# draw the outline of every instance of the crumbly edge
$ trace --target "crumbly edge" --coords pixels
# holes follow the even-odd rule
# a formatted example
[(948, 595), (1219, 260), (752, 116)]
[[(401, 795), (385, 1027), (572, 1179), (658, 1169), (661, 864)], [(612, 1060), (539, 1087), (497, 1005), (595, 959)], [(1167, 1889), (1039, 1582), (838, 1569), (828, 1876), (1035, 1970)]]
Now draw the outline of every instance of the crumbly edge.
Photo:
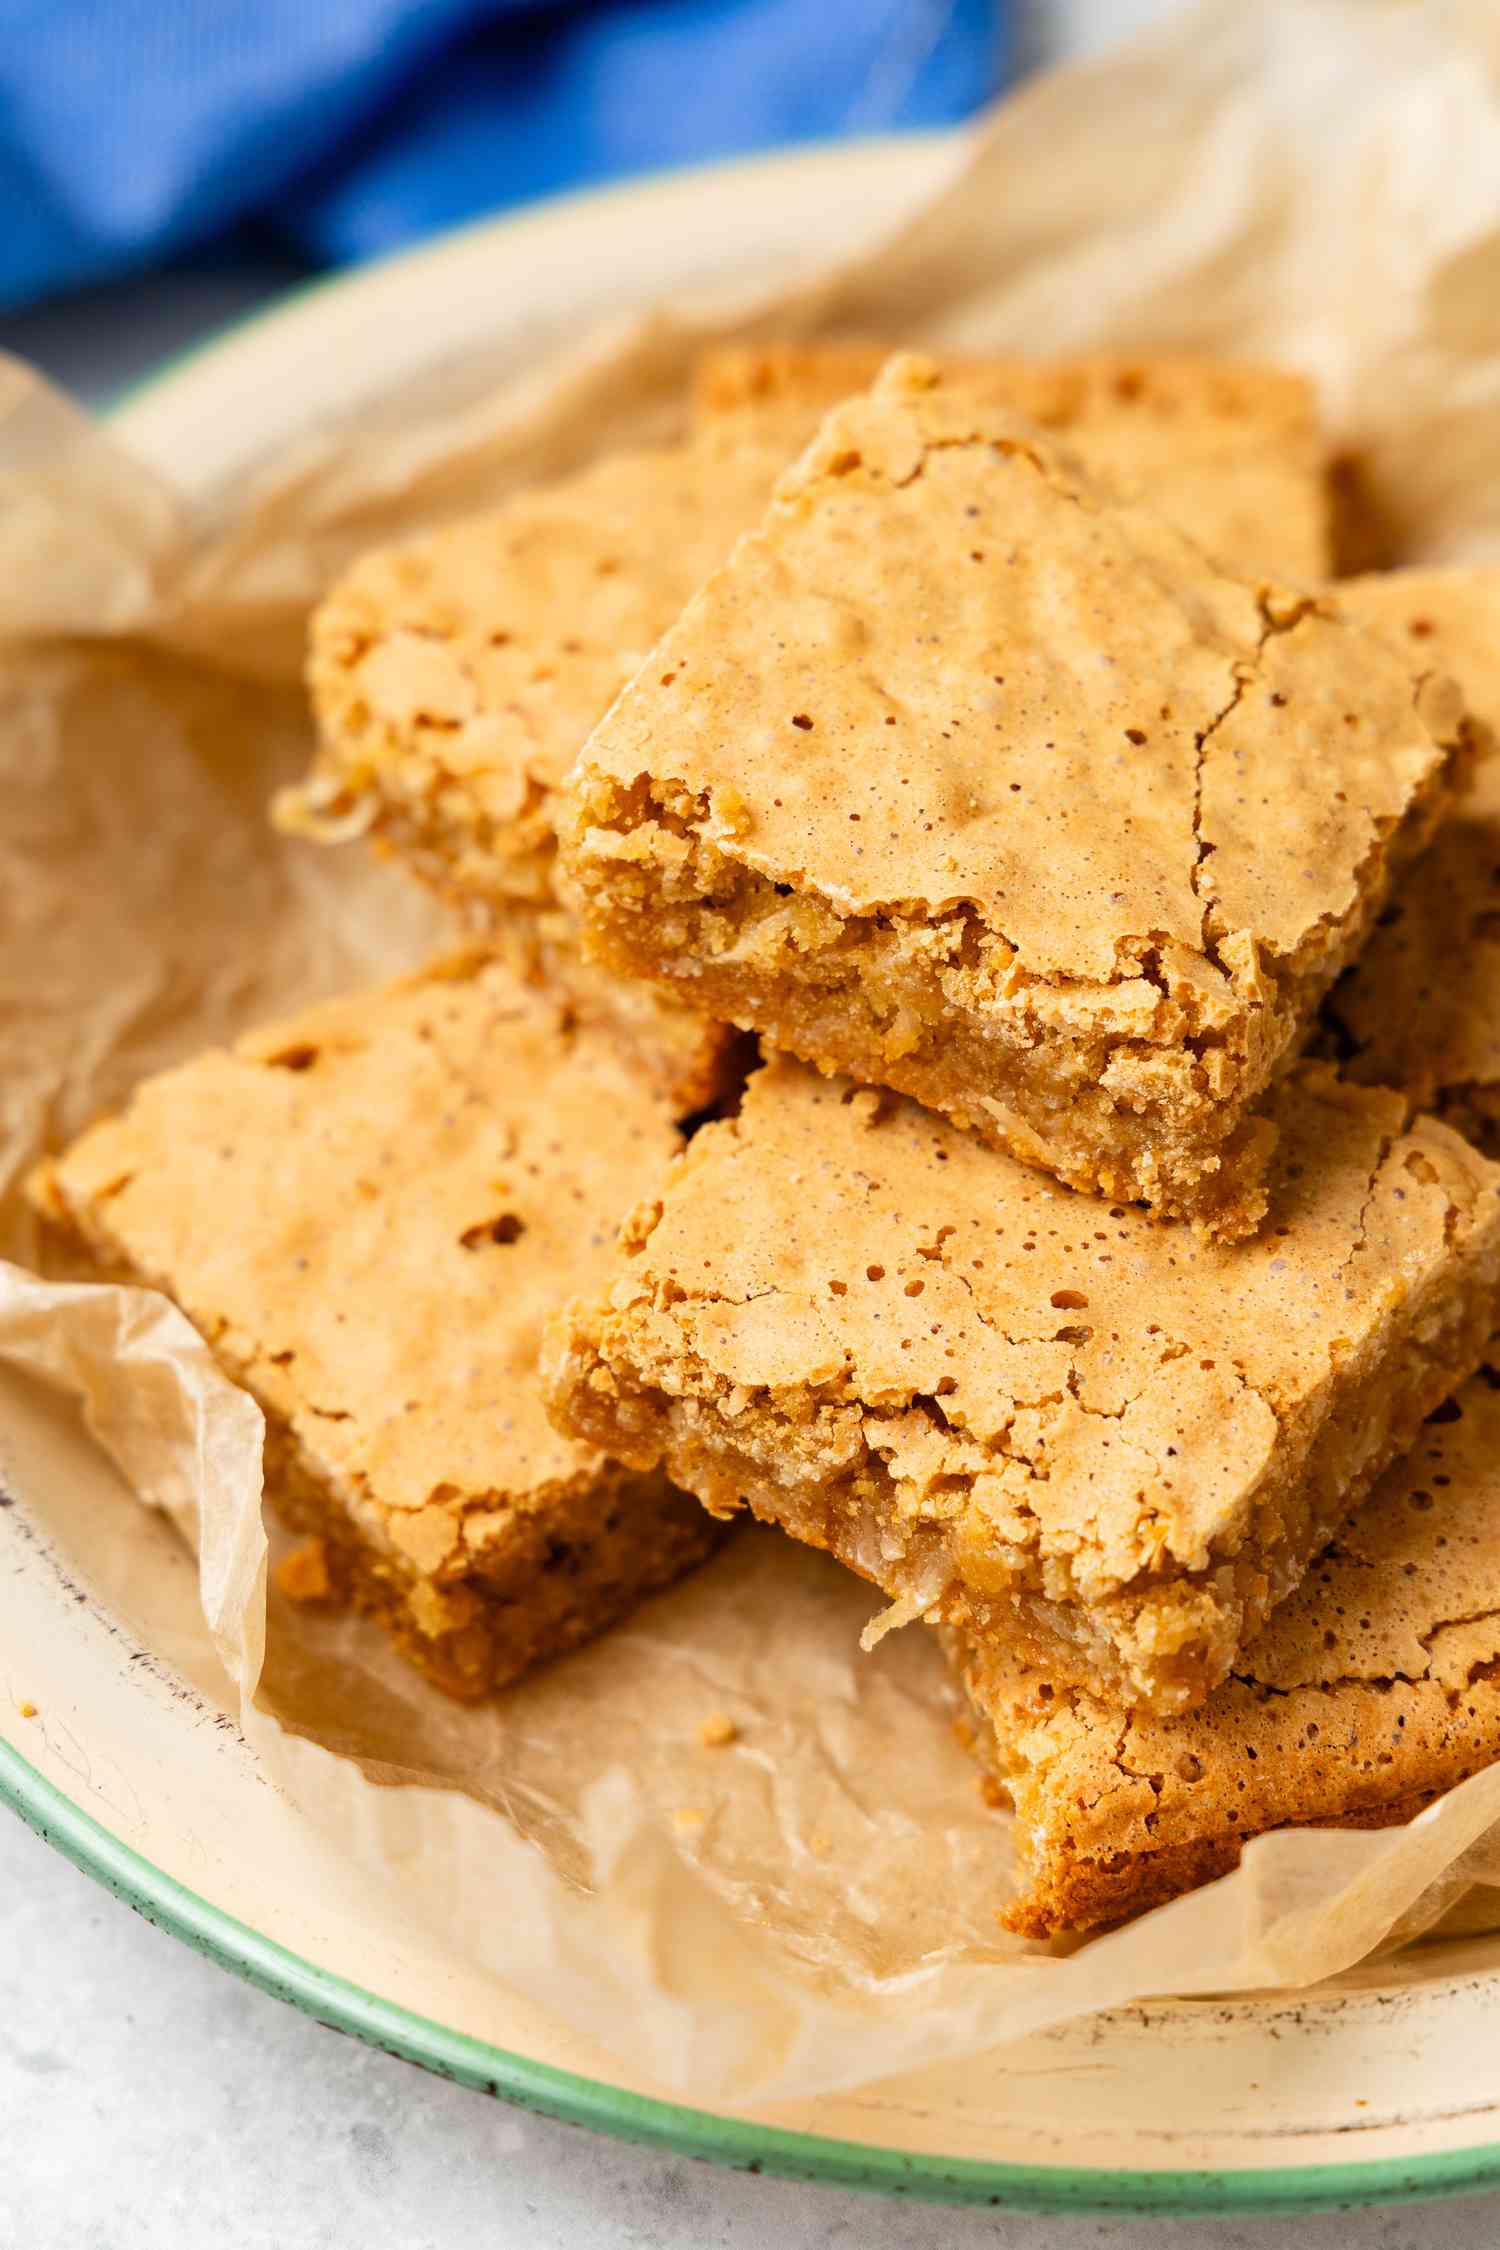
[(283, 1523), (318, 1539), (332, 1600), (376, 1619), (404, 1658), (454, 1700), (476, 1702), (595, 1637), (706, 1558), (723, 1533), (696, 1503), (657, 1475), (637, 1475), (608, 1464), (588, 1486), (524, 1522), (522, 1536), (507, 1543), (502, 1568), (477, 1568), (443, 1581), (420, 1578), (395, 1558), (364, 1541), (339, 1505), (307, 1470), (284, 1425), (267, 1424), (267, 1493)]
[[(1163, 972), (1159, 942), (1142, 935), (1119, 978), (1151, 981), (1161, 993), (1153, 1037), (1112, 1029), (1091, 1003), (1082, 1031), (1061, 1018), (1055, 981), (1021, 973), (1012, 948), (967, 905), (934, 917), (918, 907), (850, 915), (804, 882), (795, 888), (752, 870), (705, 827), (721, 807), (672, 783), (640, 778), (627, 788), (593, 768), (575, 777), (568, 876), (591, 953), (609, 970), (688, 995), (828, 1072), (839, 1071), (907, 1093), (1021, 1161), (1044, 1168), (1083, 1192), (1148, 1204), (1159, 1217), (1187, 1219), (1218, 1240), (1243, 1239), (1260, 1224), (1273, 1132), (1251, 1111), (1312, 1030), (1319, 1002), (1360, 946), (1403, 870), (1424, 849), (1452, 801), (1452, 764), (1440, 762), (1399, 821), (1382, 823), (1359, 870), (1351, 908), (1321, 921), (1293, 958), (1259, 961), (1252, 990), (1224, 963), (1236, 1000), (1229, 1023), (1208, 1026)], [(630, 842), (618, 856), (597, 848), (600, 836)], [(1218, 958), (1205, 908), (1205, 952)]]
[[(876, 1449), (885, 1415), (831, 1385), (748, 1391), (716, 1375), (685, 1346), (664, 1366), (653, 1365), (629, 1310), (574, 1305), (553, 1335), (547, 1383), (549, 1409), (561, 1429), (641, 1469), (660, 1464), (716, 1514), (743, 1507), (843, 1562), (915, 1613), (946, 1622), (1055, 1676), (1162, 1715), (1197, 1707), (1229, 1673), (1235, 1659), (1389, 1464), (1412, 1445), (1425, 1419), (1480, 1363), (1491, 1335), (1500, 1269), (1500, 1209), (1492, 1209), (1461, 1250), (1333, 1366), (1317, 1400), (1282, 1420), (1283, 1444), (1251, 1498), (1244, 1538), (1201, 1571), (1146, 1572), (1101, 1601), (1085, 1601), (1072, 1589), (1066, 1565), (1029, 1547), (996, 1545), (993, 1558), (1012, 1574), (1009, 1589), (998, 1595), (969, 1587), (948, 1517), (903, 1517), (896, 1488)], [(844, 1444), (857, 1429), (860, 1457), (830, 1478), (816, 1467), (835, 1429)], [(941, 1417), (941, 1402), (914, 1398), (894, 1413), (922, 1407)]]
[(522, 811), (503, 825), (489, 818), (463, 774), (443, 768), (439, 734), (417, 759), (396, 728), (379, 722), (355, 693), (351, 666), (364, 644), (338, 618), (335, 597), (315, 619), (307, 670), (309, 688), (319, 719), (320, 739), (314, 776), (276, 798), (272, 815), (282, 831), (330, 844), (362, 836), (381, 857), (394, 858), (456, 915), (472, 941), (503, 956), (516, 975), (549, 991), (574, 1018), (614, 1039), (683, 1117), (710, 1108), (731, 1094), (741, 1071), (732, 1028), (701, 1015), (691, 998), (629, 977), (612, 978), (583, 959), (574, 925), (554, 896), (556, 793), (534, 782)]
[(388, 730), (379, 767), (365, 748), (356, 751), (325, 731), (313, 778), (281, 793), (273, 803), (273, 819), (283, 832), (330, 844), (361, 838), (383, 854), (397, 857), (429, 889), (460, 913), (487, 922), (553, 905), (556, 838), (551, 809), (554, 793), (535, 785), (532, 802), (513, 820), (500, 825), (485, 813), (461, 774), (443, 770), (436, 756), (423, 760), (429, 774), (421, 785), (404, 773), (400, 740)]
[[(694, 1501), (658, 1472), (635, 1472), (613, 1462), (514, 1509), (503, 1540), (472, 1567), (424, 1577), (393, 1551), (366, 1538), (287, 1422), (260, 1395), (237, 1356), (208, 1341), (231, 1380), (254, 1396), (265, 1417), (266, 1494), (284, 1523), (318, 1538), (330, 1599), (372, 1616), (385, 1628), (398, 1652), (446, 1694), (460, 1701), (478, 1702), (540, 1663), (563, 1655), (614, 1624), (649, 1594), (666, 1586), (707, 1557), (723, 1533)], [(48, 1229), (101, 1280), (164, 1288), (160, 1279), (141, 1273), (90, 1215), (65, 1207), (44, 1174), (39, 1192)], [(501, 1497), (487, 1492), (483, 1509), (492, 1514)]]
[(319, 735), (313, 774), (275, 799), (272, 816), (283, 829), (326, 843), (361, 836), (398, 854), (427, 885), (460, 909), (475, 906), (489, 914), (551, 903), (555, 854), (554, 791), (532, 776), (523, 805), (499, 822), (486, 811), (468, 777), (443, 759), (443, 729), (429, 725), (418, 754), (407, 732), (373, 711), (357, 686), (355, 667), (371, 644), (370, 632), (349, 615), (337, 589), (314, 613), (304, 676)]
[[(1494, 1659), (1477, 1662), (1462, 1685), (1452, 1688), (1427, 1675), (1340, 1679), (1283, 1689), (1259, 1682), (1251, 1651), (1234, 1684), (1256, 1698), (1274, 1698), (1300, 1742), (1297, 1776), (1258, 1786), (1255, 1767), (1235, 1771), (1236, 1788), (1208, 1794), (1198, 1835), (1179, 1835), (1153, 1848), (1091, 1848), (1078, 1837), (1076, 1814), (1091, 1811), (1093, 1797), (1074, 1806), (1068, 1781), (1040, 1753), (1029, 1756), (987, 1694), (984, 1659), (960, 1634), (945, 1630), (940, 1634), (950, 1663), (965, 1688), (977, 1726), (972, 1747), (1016, 1810), (1024, 1885), (999, 1916), (1004, 1927), (1026, 1937), (1045, 1938), (1121, 1921), (1233, 1870), (1250, 1840), (1284, 1827), (1371, 1828), (1399, 1825), (1500, 1754), (1500, 1680)], [(1128, 1716), (1085, 1692), (1065, 1687), (1066, 1709), (1093, 1722), (1090, 1731), (1116, 1737), (1109, 1762), (1124, 1782), (1153, 1781), (1125, 1758)], [(1410, 1740), (1424, 1745), (1413, 1757)], [(1024, 1714), (1015, 1723), (1028, 1734)]]
[[(1025, 1938), (1046, 1939), (1120, 1923), (1234, 1870), (1251, 1839), (1283, 1827), (1371, 1829), (1404, 1824), (1438, 1796), (1490, 1762), (1500, 1746), (1500, 1688), (1486, 1676), (1471, 1682), (1468, 1717), (1483, 1721), (1484, 1750), (1452, 1739), (1446, 1758), (1434, 1764), (1429, 1785), (1397, 1795), (1381, 1794), (1379, 1780), (1342, 1775), (1343, 1806), (1322, 1812), (1291, 1805), (1272, 1817), (1244, 1822), (1236, 1806), (1222, 1805), (1217, 1822), (1198, 1838), (1147, 1851), (1090, 1852), (1079, 1848), (1067, 1833), (1065, 1808), (1054, 1804), (1045, 1778), (1006, 1743), (1003, 1730), (991, 1717), (965, 1663), (960, 1639), (945, 1635), (951, 1661), (967, 1687), (977, 1727), (975, 1752), (1016, 1811), (1022, 1887), (997, 1917), (1005, 1929)], [(1332, 1689), (1312, 1688), (1294, 1691), (1300, 1699), (1328, 1698)], [(1373, 1801), (1357, 1801), (1366, 1790)]]
[(383, 780), (342, 753), (334, 736), (321, 747), (319, 777), (276, 799), (275, 820), (283, 831), (327, 843), (362, 835), (381, 856), (394, 858), (454, 912), (473, 943), (504, 958), (515, 975), (549, 992), (572, 1018), (612, 1038), (683, 1117), (710, 1108), (730, 1094), (744, 1074), (733, 1028), (703, 1015), (690, 997), (628, 975), (610, 975), (584, 960), (575, 927), (552, 893), (557, 841), (549, 810), (514, 850), (498, 848), (500, 834), (456, 775), (451, 788), (423, 790), (407, 800), (396, 793), (398, 760)]

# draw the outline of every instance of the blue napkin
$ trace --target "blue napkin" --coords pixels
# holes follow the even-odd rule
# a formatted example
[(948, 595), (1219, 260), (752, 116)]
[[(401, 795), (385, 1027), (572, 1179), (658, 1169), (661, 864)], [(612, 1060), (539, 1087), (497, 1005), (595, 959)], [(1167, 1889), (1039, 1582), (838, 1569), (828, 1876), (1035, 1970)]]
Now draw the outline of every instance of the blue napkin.
[(0, 61), (0, 307), (200, 248), (237, 227), (265, 228), (318, 265), (395, 249), (433, 230), (556, 189), (779, 143), (960, 120), (996, 91), (1004, 69), (1006, 0), (593, 0), (527, 5), (524, 0), (4, 0)]

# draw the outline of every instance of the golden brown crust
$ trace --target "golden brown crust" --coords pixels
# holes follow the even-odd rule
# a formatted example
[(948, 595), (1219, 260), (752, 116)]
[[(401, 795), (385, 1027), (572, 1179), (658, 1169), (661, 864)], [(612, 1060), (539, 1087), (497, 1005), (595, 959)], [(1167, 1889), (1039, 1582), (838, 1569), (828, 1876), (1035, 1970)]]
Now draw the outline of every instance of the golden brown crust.
[[(1135, 1855), (1125, 1854), (1094, 1860), (1081, 1857), (1062, 1859), (1050, 1880), (1038, 1879), (998, 1916), (1002, 1927), (1017, 1935), (1037, 1939), (1106, 1926), (1131, 1918), (1234, 1870), (1254, 1833), (1234, 1831), (1200, 1841)], [(1295, 1824), (1302, 1827), (1369, 1829), (1400, 1825), (1416, 1815), (1439, 1793), (1492, 1759), (1493, 1752), (1468, 1765), (1456, 1765), (1450, 1779), (1421, 1794), (1365, 1811), (1353, 1810), (1328, 1817), (1300, 1817)]]
[(555, 791), (588, 732), (699, 583), (761, 512), (786, 457), (779, 446), (738, 432), (707, 435), (693, 444), (611, 456), (562, 482), (522, 494), (495, 512), (365, 556), (331, 592), (312, 619), (307, 675), (321, 742), (312, 778), (282, 801), (280, 818), (334, 840), (356, 832), (384, 838), (433, 886), (492, 918), (551, 905)]
[[(1052, 361), (945, 356), (941, 363), (988, 399), (1054, 435), (1116, 496), (1144, 498), (1212, 553), (1232, 566), (1312, 585), (1330, 574), (1332, 529), (1329, 480), (1315, 392), (1306, 379), (1276, 368), (1181, 355), (1102, 353)], [(695, 408), (704, 426), (727, 419), (779, 427), (789, 458), (811, 439), (825, 411), (875, 381), (893, 348), (879, 343), (836, 340), (826, 343), (721, 347), (703, 354), (696, 377)]]
[[(325, 599), (312, 623), (307, 676), (323, 739), (313, 777), (282, 804), (286, 820), (330, 837), (359, 832), (385, 838), (442, 891), (492, 918), (551, 898), (552, 795), (588, 731), (694, 590), (763, 511), (778, 471), (810, 440), (825, 409), (874, 378), (887, 354), (882, 345), (737, 347), (704, 355), (697, 383), (700, 430), (690, 444), (610, 457), (561, 482), (521, 495), (496, 512), (366, 556)], [(1124, 487), (1178, 478), (1188, 529), (1209, 509), (1212, 546), (1246, 539), (1269, 555), (1272, 525), (1288, 549), (1279, 567), (1294, 577), (1327, 573), (1308, 500), (1281, 488), (1290, 477), (1315, 494), (1320, 445), (1311, 393), (1296, 377), (1202, 362), (1111, 358), (1057, 363), (968, 363), (998, 399), (1065, 433)], [(1269, 483), (1255, 505), (1257, 463)]]
[(37, 1177), (34, 1197), (50, 1220), (77, 1236), (98, 1263), (170, 1292), (268, 1416), (270, 1451), (286, 1515), (341, 1556), (340, 1581), (373, 1602), (441, 1684), (474, 1693), (593, 1629), (707, 1547), (694, 1505), (654, 1476), (630, 1475), (550, 1427), (538, 1393), (540, 1329), (561, 1297), (605, 1273), (619, 1215), (644, 1192), (679, 1142), (667, 1103), (604, 1041), (568, 1024), (548, 1000), (484, 957), (462, 957), (380, 992), (327, 1003), (145, 1083), (122, 1115), (99, 1123)]
[(1402, 1102), (1306, 1068), (1282, 1087), (1269, 1227), (1255, 1244), (1223, 1248), (1068, 1192), (916, 1107), (776, 1059), (753, 1078), (737, 1119), (705, 1129), (625, 1231), (609, 1294), (572, 1304), (551, 1335), (550, 1396), (565, 1426), (642, 1469), (660, 1463), (716, 1510), (744, 1504), (861, 1571), (914, 1613), (930, 1607), (1012, 1658), (1029, 1649), (1056, 1679), (1109, 1682), (1113, 1694), (1168, 1710), (1203, 1697), (1398, 1448), (1479, 1359), (1491, 1325), (1500, 1257), (1500, 1173), (1436, 1121), (1406, 1122)]
[(1485, 1370), (1444, 1409), (1238, 1662), (1234, 1673), (1201, 1710), (1164, 1723), (1064, 1689), (951, 1635), (949, 1651), (965, 1676), (981, 1728), (981, 1749), (1007, 1784), (1019, 1811), (1026, 1851), (1026, 1887), (1005, 1915), (1007, 1926), (1034, 1936), (1120, 1919), (1228, 1870), (1251, 1837), (1287, 1825), (1376, 1827), (1396, 1823), (1500, 1754), (1500, 1375)]
[[(678, 999), (590, 976), (553, 916), (554, 791), (589, 729), (692, 591), (762, 511), (779, 468), (807, 443), (825, 406), (874, 376), (884, 347), (774, 347), (706, 354), (697, 386), (701, 429), (691, 444), (611, 458), (483, 517), (365, 557), (329, 595), (313, 621), (307, 675), (323, 738), (312, 776), (279, 801), (284, 824), (332, 840), (361, 833), (393, 852), (462, 911), (478, 936), (524, 947), (529, 966), (597, 1019), (613, 1021), (689, 1109), (722, 1097), (730, 1064), (727, 1035)], [(1282, 481), (1318, 446), (1309, 397), (1291, 380), (1185, 362), (1098, 362), (1040, 370), (995, 365), (992, 378), (1070, 428), (1076, 423), (1119, 466), (1183, 476), (1185, 507), (1220, 509), (1215, 535), (1264, 541), (1256, 504), (1289, 543), (1308, 513), (1278, 481), (1255, 499), (1244, 479), (1259, 447)]]
[(321, 738), (312, 774), (276, 801), (276, 819), (288, 830), (332, 842), (359, 835), (394, 854), (461, 913), (471, 932), (586, 1020), (618, 1035), (685, 1115), (724, 1097), (735, 1075), (734, 1033), (680, 999), (603, 975), (585, 962), (553, 892), (555, 790), (590, 728), (697, 584), (762, 508), (785, 456), (770, 432), (708, 435), (693, 445), (614, 456), (558, 484), (524, 494), (492, 513), (365, 556), (332, 591), (313, 617), (306, 675)]
[(570, 893), (601, 960), (695, 998), (819, 1064), (904, 1090), (1078, 1186), (1137, 1199), (1232, 1235), (1255, 1225), (1264, 1138), (1245, 1135), (1249, 1111), (1308, 1030), (1315, 1003), (1364, 936), (1401, 861), (1422, 846), (1445, 806), (1460, 719), (1455, 695), (1317, 602), (1228, 578), (1156, 515), (1110, 500), (968, 381), (946, 380), (929, 362), (894, 361), (873, 393), (835, 409), (754, 533), (700, 593), (591, 739), (571, 779), (562, 836)]

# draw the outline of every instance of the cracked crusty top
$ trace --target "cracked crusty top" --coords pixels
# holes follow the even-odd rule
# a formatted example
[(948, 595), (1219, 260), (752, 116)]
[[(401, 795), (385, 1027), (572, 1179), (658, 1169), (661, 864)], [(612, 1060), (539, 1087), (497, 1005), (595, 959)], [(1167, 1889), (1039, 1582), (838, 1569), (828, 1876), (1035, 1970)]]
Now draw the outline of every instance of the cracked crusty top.
[[(1496, 1722), (1492, 1679), (1500, 1654), (1500, 1377), (1486, 1368), (1428, 1423), (1412, 1453), (1387, 1472), (1371, 1497), (1239, 1659), (1234, 1672), (1201, 1709), (1163, 1723), (1007, 1667), (998, 1648), (971, 1649), (981, 1696), (1037, 1844), (1095, 1855), (1111, 1871), (1120, 1857), (1196, 1843), (1233, 1825), (1245, 1833), (1302, 1819), (1330, 1819), (1377, 1803), (1399, 1808), (1494, 1757)], [(1485, 1678), (1490, 1682), (1483, 1719), (1467, 1699)]]
[[(1260, 569), (1310, 585), (1328, 576), (1332, 566), (1326, 451), (1312, 384), (1283, 369), (1180, 355), (1103, 353), (1048, 361), (944, 356), (942, 363), (990, 403), (1024, 416), (1066, 445), (1087, 470), (1118, 496), (1142, 496), (1208, 551), (1238, 570)], [(886, 345), (835, 342), (726, 346), (705, 351), (695, 372), (694, 403), (700, 422), (710, 424), (728, 417), (780, 418), (789, 457), (810, 439), (827, 408), (873, 382), (891, 353)]]
[[(1064, 1188), (908, 1102), (775, 1058), (752, 1078), (739, 1118), (703, 1129), (672, 1172), (661, 1198), (627, 1226), (609, 1299), (574, 1315), (606, 1361), (630, 1367), (631, 1380), (720, 1401), (730, 1437), (741, 1413), (752, 1431), (769, 1396), (778, 1449), (814, 1448), (820, 1482), (875, 1451), (888, 1465), (900, 1514), (957, 1519), (971, 1583), (983, 1588), (983, 1554), (1001, 1544), (1062, 1558), (1084, 1599), (1116, 1588), (1144, 1569), (1197, 1570), (1245, 1536), (1250, 1498), (1285, 1436), (1303, 1440), (1327, 1407), (1329, 1382), (1372, 1377), (1399, 1341), (1403, 1302), (1484, 1234), (1492, 1259), (1500, 1239), (1500, 1173), (1440, 1122), (1406, 1118), (1402, 1101), (1308, 1066), (1281, 1088), (1268, 1222), (1255, 1242), (1224, 1248)], [(805, 1405), (828, 1410), (814, 1435)]]
[(432, 816), (470, 830), (477, 846), (515, 861), (511, 886), (544, 899), (552, 840), (552, 793), (611, 699), (740, 532), (758, 519), (788, 452), (774, 435), (735, 428), (706, 433), (691, 445), (612, 455), (568, 479), (518, 496), (495, 511), (364, 557), (333, 590), (313, 617), (307, 675), (323, 736), (313, 782), (283, 799), (280, 816), (294, 822), (377, 818), (387, 800), (430, 801)]
[(1341, 607), (1419, 660), (1453, 674), (1463, 692), (1476, 736), (1473, 777), (1426, 856), (1404, 877), (1398, 895), (1334, 997), (1334, 1011), (1359, 1047), (1352, 1066), (1365, 1080), (1402, 1085), (1425, 1103), (1448, 1092), (1500, 1087), (1500, 569), (1400, 571), (1344, 582), (1334, 590)]
[(511, 1510), (539, 1506), (596, 1472), (601, 1457), (550, 1427), (535, 1382), (540, 1328), (563, 1295), (602, 1283), (621, 1214), (652, 1185), (679, 1140), (666, 1111), (604, 1042), (565, 1030), (551, 1006), (496, 967), (465, 960), (383, 991), (334, 1001), (148, 1081), (123, 1114), (98, 1124), (43, 1173), (40, 1199), (104, 1254), (172, 1294), (228, 1366), (288, 1425), (311, 1465), (373, 1537), (388, 1539), (422, 1572), (461, 1568), (504, 1531)]
[(820, 894), (844, 913), (932, 918), (967, 903), (1007, 953), (1015, 975), (1150, 997), (1144, 978), (1185, 996), (1195, 1019), (1211, 1023), (1263, 967), (1318, 958), (1337, 924), (1354, 913), (1383, 838), (1442, 772), (1458, 709), (1446, 682), (1421, 690), (1407, 661), (1315, 602), (1224, 576), (1186, 539), (1145, 508), (1105, 501), (1067, 458), (962, 381), (910, 358), (894, 362), (871, 395), (842, 404), (780, 487), (764, 523), (696, 597), (585, 747), (575, 776), (580, 804), (598, 801), (598, 775), (625, 791), (646, 775), (669, 810), (761, 876)]

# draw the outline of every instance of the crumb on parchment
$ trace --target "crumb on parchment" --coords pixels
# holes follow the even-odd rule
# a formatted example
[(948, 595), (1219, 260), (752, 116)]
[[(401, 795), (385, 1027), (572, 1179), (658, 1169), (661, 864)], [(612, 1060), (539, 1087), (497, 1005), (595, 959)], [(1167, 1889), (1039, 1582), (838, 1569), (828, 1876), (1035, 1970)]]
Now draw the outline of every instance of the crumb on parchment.
[(318, 1537), (310, 1537), (287, 1553), (277, 1565), (274, 1574), (277, 1587), (291, 1601), (302, 1604), (314, 1604), (328, 1601), (332, 1593), (332, 1581), (329, 1573), (326, 1542)]
[(713, 1711), (701, 1721), (698, 1728), (698, 1738), (703, 1747), (714, 1748), (730, 1746), (738, 1739), (740, 1730), (737, 1724), (728, 1714), (721, 1711)]

